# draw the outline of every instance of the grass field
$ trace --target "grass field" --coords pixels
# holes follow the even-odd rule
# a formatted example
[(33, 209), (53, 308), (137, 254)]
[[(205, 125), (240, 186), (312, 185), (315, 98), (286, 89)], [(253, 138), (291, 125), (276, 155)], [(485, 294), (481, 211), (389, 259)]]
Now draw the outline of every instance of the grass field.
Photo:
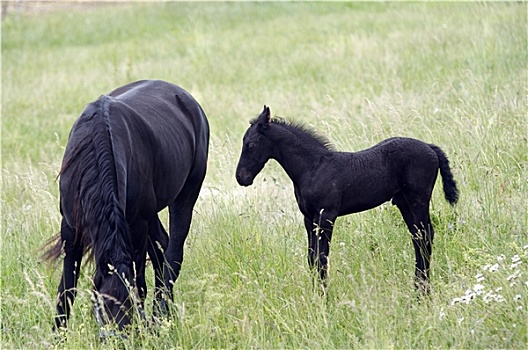
[[(0, 283), (0, 348), (63, 348), (70, 349), (149, 348), (499, 348), (522, 349), (527, 343), (528, 262), (527, 4), (515, 3), (176, 3), (82, 6), (78, 4), (54, 3), (37, 10), (9, 8), (2, 22), (2, 169)], [(208, 115), (212, 133), (208, 174), (195, 213), (170, 319), (154, 327), (142, 327), (125, 342), (114, 338), (101, 345), (90, 299), (93, 264), (85, 264), (69, 329), (60, 337), (51, 332), (56, 290), (62, 266), (41, 263), (42, 244), (59, 231), (57, 174), (70, 128), (87, 102), (127, 82), (156, 77), (179, 84), (194, 95)], [(306, 237), (289, 178), (277, 164), (271, 161), (248, 189), (237, 186), (234, 176), (243, 134), (251, 118), (258, 114), (266, 103), (274, 114), (306, 123), (330, 138), (340, 150), (360, 150), (395, 135), (415, 137), (441, 146), (448, 155), (461, 193), (459, 204), (453, 209), (444, 201), (440, 183), (433, 193), (432, 216), (436, 234), (432, 265), (432, 295), (418, 304), (413, 287), (414, 252), (406, 228), (396, 208), (387, 204), (373, 210), (338, 219), (333, 236), (328, 296), (316, 292), (306, 260)], [(148, 267), (151, 293), (152, 272)]]

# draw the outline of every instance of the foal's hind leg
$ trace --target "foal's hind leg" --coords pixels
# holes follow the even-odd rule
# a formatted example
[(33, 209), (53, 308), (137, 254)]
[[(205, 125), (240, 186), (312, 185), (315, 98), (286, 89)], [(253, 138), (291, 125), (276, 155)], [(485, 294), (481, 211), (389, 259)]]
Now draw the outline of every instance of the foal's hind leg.
[(65, 253), (63, 264), (63, 271), (61, 281), (58, 288), (57, 306), (56, 307), (57, 313), (54, 330), (61, 327), (66, 327), (67, 321), (70, 315), (70, 311), (75, 299), (77, 283), (79, 277), (81, 262), (83, 254), (83, 246), (80, 239), (76, 239), (73, 229), (62, 218), (61, 229), (61, 241), (63, 242)]
[(147, 250), (153, 266), (155, 277), (155, 287), (154, 310), (154, 315), (159, 316), (167, 311), (167, 307), (166, 302), (163, 298), (163, 289), (164, 283), (163, 276), (164, 256), (164, 252), (167, 248), (168, 242), (168, 235), (156, 214), (156, 217), (149, 222), (149, 240), (147, 244)]
[(429, 279), (430, 263), (432, 252), (432, 245), (434, 236), (434, 232), (429, 215), (429, 202), (421, 201), (414, 199), (412, 195), (402, 194), (401, 192), (394, 196), (392, 203), (398, 207), (411, 234), (416, 259), (415, 266), (415, 284), (416, 288), (426, 293), (429, 293)]

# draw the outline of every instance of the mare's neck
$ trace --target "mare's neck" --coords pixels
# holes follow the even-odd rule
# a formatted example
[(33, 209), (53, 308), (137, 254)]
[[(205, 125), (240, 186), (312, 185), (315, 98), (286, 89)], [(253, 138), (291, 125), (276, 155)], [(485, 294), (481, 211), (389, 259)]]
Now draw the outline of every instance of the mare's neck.
[(311, 178), (314, 172), (322, 161), (324, 156), (332, 152), (319, 141), (301, 131), (291, 127), (277, 126), (272, 124), (275, 130), (271, 130), (270, 137), (274, 145), (274, 149), (272, 157), (281, 165), (292, 181), (296, 186), (305, 179)]

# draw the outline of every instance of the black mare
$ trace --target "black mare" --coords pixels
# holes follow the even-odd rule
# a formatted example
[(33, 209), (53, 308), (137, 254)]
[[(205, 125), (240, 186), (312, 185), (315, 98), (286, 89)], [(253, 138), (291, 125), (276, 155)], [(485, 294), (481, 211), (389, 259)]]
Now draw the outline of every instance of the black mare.
[[(148, 251), (155, 273), (155, 311), (167, 311), (167, 299), (172, 299), (173, 284), (178, 277), (183, 258), (184, 243), (190, 227), (193, 209), (205, 176), (208, 153), (209, 129), (205, 114), (195, 99), (183, 89), (167, 82), (146, 80), (125, 85), (89, 104), (72, 127), (60, 171), (60, 209), (62, 216), (61, 231), (56, 244), (46, 253), (49, 260), (57, 259), (64, 250), (63, 273), (58, 290), (56, 327), (65, 327), (75, 297), (82, 257), (89, 249), (95, 260), (94, 293), (97, 297), (95, 304), (96, 316), (100, 324), (117, 323), (120, 330), (130, 323), (133, 309), (141, 310), (147, 291), (145, 276), (146, 255)], [(169, 206), (170, 228), (168, 237), (156, 213)]]
[(439, 147), (409, 138), (390, 138), (366, 150), (355, 152), (336, 152), (327, 140), (305, 127), (279, 119), (270, 118), (270, 109), (265, 106), (261, 114), (250, 122), (250, 126), (244, 135), (242, 151), (236, 171), (236, 179), (241, 186), (249, 186), (268, 160), (275, 159), (283, 168), (293, 182), (295, 195), (300, 210), (304, 216), (304, 223), (308, 236), (308, 260), (311, 267), (317, 266), (320, 278), (324, 281), (327, 273), (330, 243), (334, 224), (337, 217), (370, 209), (392, 199), (392, 203), (398, 207), (412, 236), (416, 259), (415, 269), (416, 287), (423, 291), (428, 291), (428, 282), (434, 232), (429, 213), (429, 204), (439, 169), (442, 177), (446, 200), (453, 205), (458, 201), (458, 191), (445, 154)]

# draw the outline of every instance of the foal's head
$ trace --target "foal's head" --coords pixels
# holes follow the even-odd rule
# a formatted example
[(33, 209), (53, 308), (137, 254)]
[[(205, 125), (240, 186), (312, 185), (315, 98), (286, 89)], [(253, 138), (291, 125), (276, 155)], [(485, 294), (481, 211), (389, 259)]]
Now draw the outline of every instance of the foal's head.
[(252, 184), (255, 177), (261, 171), (265, 164), (272, 156), (273, 145), (272, 141), (265, 136), (265, 132), (271, 122), (270, 117), (270, 111), (269, 107), (265, 106), (260, 115), (255, 119), (251, 121), (251, 125), (246, 132), (243, 139), (243, 146), (236, 172), (236, 178), (239, 184), (243, 186), (248, 186)]

